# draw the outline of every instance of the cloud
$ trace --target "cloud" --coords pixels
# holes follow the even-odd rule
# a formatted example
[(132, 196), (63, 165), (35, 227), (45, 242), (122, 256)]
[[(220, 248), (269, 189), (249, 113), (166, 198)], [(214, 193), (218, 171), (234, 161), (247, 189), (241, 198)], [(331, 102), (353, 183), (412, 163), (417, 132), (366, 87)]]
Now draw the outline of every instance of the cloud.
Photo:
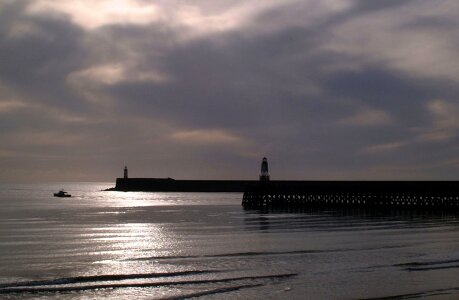
[[(321, 46), (324, 51), (330, 51), (348, 56), (354, 65), (361, 67), (370, 64), (384, 65), (388, 68), (392, 68), (403, 72), (408, 76), (425, 77), (430, 79), (441, 78), (455, 81), (459, 81), (459, 63), (457, 59), (457, 44), (453, 36), (459, 36), (456, 12), (459, 8), (457, 1), (442, 1), (440, 5), (427, 1), (398, 1), (402, 4), (392, 8), (374, 10), (369, 13), (355, 15), (339, 25), (331, 28), (331, 38)], [(445, 26), (438, 26), (434, 23), (428, 24), (422, 20), (441, 20)], [(447, 27), (447, 22), (452, 22)]]
[(236, 135), (227, 131), (219, 129), (199, 129), (197, 130), (181, 131), (173, 133), (171, 137), (173, 140), (188, 144), (208, 145), (221, 144), (239, 144), (244, 142), (243, 138)]
[(459, 106), (458, 104), (439, 99), (431, 100), (427, 105), (428, 110), (432, 116), (432, 124), (430, 128), (426, 129), (425, 128), (418, 138), (423, 141), (439, 142), (449, 140), (457, 136), (459, 132), (459, 120), (457, 117), (459, 113)]
[(21, 133), (16, 132), (13, 134), (3, 136), (12, 143), (17, 145), (29, 147), (36, 146), (78, 146), (81, 142), (83, 138), (80, 134), (62, 134), (62, 132), (57, 131), (51, 132), (52, 131), (47, 132), (39, 131), (36, 132), (29, 131)]
[(144, 72), (137, 70), (130, 71), (128, 66), (120, 64), (108, 64), (104, 65), (94, 66), (88, 68), (70, 73), (67, 78), (69, 83), (75, 85), (89, 85), (93, 83), (98, 83), (108, 85), (113, 85), (118, 84), (124, 81), (127, 82), (144, 82), (160, 84), (167, 83), (170, 79), (165, 74), (152, 70)]
[(394, 121), (390, 116), (390, 115), (383, 111), (375, 109), (365, 108), (357, 112), (352, 116), (348, 118), (342, 120), (341, 123), (345, 125), (358, 126), (386, 125), (391, 125)]
[(405, 142), (393, 142), (395, 143), (391, 143), (376, 145), (367, 147), (361, 152), (366, 153), (380, 153), (390, 151), (394, 151), (402, 147), (407, 145), (407, 143)]
[(88, 29), (93, 29), (101, 26), (113, 24), (147, 24), (156, 20), (160, 17), (160, 12), (158, 7), (151, 3), (144, 3), (143, 1), (127, 0), (93, 1), (89, 6), (87, 1), (77, 0), (64, 1), (42, 0), (34, 1), (27, 7), (27, 13), (32, 15), (52, 13), (59, 13), (68, 15), (74, 23)]
[[(259, 157), (268, 156), (276, 171), (273, 177), (302, 179), (355, 178), (456, 178), (459, 174), (452, 164), (441, 163), (457, 159), (458, 135), (457, 112), (458, 79), (457, 0), (445, 0), (435, 4), (428, 1), (377, 1), (345, 0), (307, 1), (219, 1), (155, 2), (139, 0), (95, 1), (66, 1), (33, 0), (29, 1), (1, 1), (0, 9), (0, 135), (2, 139), (0, 167), (12, 171), (0, 173), (0, 180), (59, 180), (60, 171), (72, 168), (78, 179), (91, 172), (91, 180), (112, 180), (119, 167), (128, 164), (136, 176), (187, 178), (250, 178), (257, 175)], [(60, 146), (53, 143), (61, 138), (65, 142)]]
[(11, 112), (17, 109), (22, 108), (26, 105), (25, 104), (21, 102), (12, 100), (5, 100), (7, 101), (0, 100), (0, 114), (2, 113), (6, 113)]
[[(184, 3), (175, 1), (156, 3), (151, 1), (133, 0), (102, 0), (96, 1), (90, 5), (85, 1), (81, 0), (60, 1), (48, 0), (35, 0), (27, 8), (26, 13), (33, 16), (40, 15), (61, 15), (68, 16), (73, 23), (87, 30), (94, 30), (104, 26), (117, 25), (152, 25), (166, 23), (171, 27), (182, 29), (187, 29), (180, 33), (182, 38), (187, 39), (230, 30), (239, 29), (245, 25), (256, 15), (265, 10), (280, 6), (279, 1), (269, 0), (261, 2), (231, 1), (221, 1), (217, 4), (211, 4), (197, 1)], [(297, 1), (288, 0), (283, 3), (296, 2)], [(336, 7), (336, 1), (325, 1), (323, 2), (333, 2)]]

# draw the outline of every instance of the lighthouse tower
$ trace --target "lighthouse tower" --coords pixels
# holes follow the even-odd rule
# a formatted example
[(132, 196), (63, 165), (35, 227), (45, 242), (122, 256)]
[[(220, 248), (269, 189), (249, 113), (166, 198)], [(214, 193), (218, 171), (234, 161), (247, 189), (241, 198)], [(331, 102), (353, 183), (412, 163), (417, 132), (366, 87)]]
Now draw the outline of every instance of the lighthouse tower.
[(268, 181), (270, 180), (270, 176), (268, 170), (268, 162), (266, 157), (264, 157), (261, 164), (261, 172), (259, 178), (260, 181)]
[(128, 177), (128, 171), (127, 166), (125, 166), (124, 171), (124, 179), (127, 179)]

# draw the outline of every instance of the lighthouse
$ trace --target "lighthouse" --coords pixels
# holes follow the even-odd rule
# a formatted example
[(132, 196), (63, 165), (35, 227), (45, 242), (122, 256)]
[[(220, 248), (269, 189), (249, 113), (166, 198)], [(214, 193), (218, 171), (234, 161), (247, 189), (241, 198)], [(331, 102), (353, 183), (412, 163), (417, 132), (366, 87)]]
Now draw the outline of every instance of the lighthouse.
[(268, 181), (270, 180), (270, 176), (268, 170), (268, 162), (266, 157), (264, 157), (261, 164), (261, 172), (259, 178), (260, 181)]
[(125, 166), (124, 171), (124, 179), (127, 179), (128, 177), (128, 171), (127, 166)]

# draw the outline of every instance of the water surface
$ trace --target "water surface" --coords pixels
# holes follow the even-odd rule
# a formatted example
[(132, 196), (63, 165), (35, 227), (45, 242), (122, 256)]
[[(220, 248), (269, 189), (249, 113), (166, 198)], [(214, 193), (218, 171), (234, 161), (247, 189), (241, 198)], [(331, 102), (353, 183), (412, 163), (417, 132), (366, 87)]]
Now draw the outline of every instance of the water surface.
[[(454, 214), (400, 211), (375, 212), (358, 210), (270, 211), (244, 210), (240, 205), (242, 193), (164, 193), (104, 192), (100, 190), (113, 186), (109, 183), (61, 183), (63, 184), (0, 185), (0, 297), (11, 299), (41, 298), (156, 299), (180, 299), (190, 297), (209, 299), (231, 298), (240, 299), (361, 299), (380, 297), (454, 299), (459, 297), (459, 218)], [(73, 198), (54, 198), (51, 194), (62, 187), (72, 194)]]

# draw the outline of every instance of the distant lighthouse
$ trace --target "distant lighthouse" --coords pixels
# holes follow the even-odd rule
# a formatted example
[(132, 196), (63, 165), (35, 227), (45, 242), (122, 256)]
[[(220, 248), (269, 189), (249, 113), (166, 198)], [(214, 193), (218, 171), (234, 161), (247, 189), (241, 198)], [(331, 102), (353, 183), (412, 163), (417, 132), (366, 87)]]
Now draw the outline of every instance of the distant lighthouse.
[(270, 176), (268, 170), (268, 162), (266, 157), (264, 157), (261, 164), (261, 172), (259, 178), (260, 181), (268, 181), (270, 180)]
[(125, 166), (124, 171), (124, 179), (127, 179), (128, 177), (128, 170), (127, 166)]

